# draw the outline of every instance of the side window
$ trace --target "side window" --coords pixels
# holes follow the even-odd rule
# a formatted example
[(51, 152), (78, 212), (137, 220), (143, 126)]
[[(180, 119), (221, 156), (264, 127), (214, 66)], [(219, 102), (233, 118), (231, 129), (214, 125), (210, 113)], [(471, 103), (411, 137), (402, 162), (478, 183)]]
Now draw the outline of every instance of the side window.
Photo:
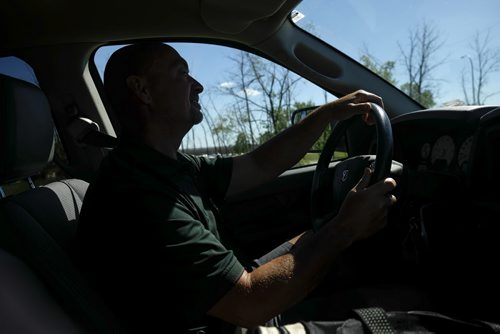
[[(32, 68), (24, 61), (16, 57), (0, 57), (0, 73), (15, 78), (26, 81), (39, 87), (38, 81)], [(31, 179), (35, 186), (40, 186), (67, 177), (63, 170), (54, 162), (50, 162), (46, 167), (39, 175), (33, 175)], [(7, 196), (27, 190), (31, 187), (28, 180), (19, 180), (8, 184), (0, 185), (0, 197)], [(56, 132), (55, 140), (54, 155), (54, 160), (66, 161), (67, 159), (62, 145)]]
[[(246, 153), (291, 125), (291, 116), (294, 110), (301, 108), (317, 105), (336, 99), (333, 95), (297, 75), (285, 68), (256, 55), (240, 50), (222, 46), (194, 43), (170, 43), (189, 64), (190, 74), (204, 86), (204, 90), (200, 97), (204, 118), (203, 122), (195, 126), (185, 137), (181, 146), (181, 151), (199, 155), (209, 155), (220, 154), (230, 156)], [(118, 48), (115, 46), (101, 47), (95, 54), (95, 63), (102, 80), (105, 65), (110, 55)], [(317, 162), (319, 154), (330, 130), (328, 130), (298, 164), (298, 166), (313, 164)], [(334, 158), (342, 158), (346, 156), (344, 147), (343, 152), (337, 152)]]

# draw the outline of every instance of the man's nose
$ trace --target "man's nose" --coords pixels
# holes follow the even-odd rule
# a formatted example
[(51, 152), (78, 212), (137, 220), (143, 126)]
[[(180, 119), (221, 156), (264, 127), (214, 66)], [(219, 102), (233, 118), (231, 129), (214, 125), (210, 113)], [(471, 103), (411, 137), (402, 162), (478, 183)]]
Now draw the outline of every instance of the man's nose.
[(193, 77), (192, 79), (194, 82), (194, 88), (195, 92), (199, 94), (200, 93), (204, 90), (204, 88), (202, 84), (195, 79)]

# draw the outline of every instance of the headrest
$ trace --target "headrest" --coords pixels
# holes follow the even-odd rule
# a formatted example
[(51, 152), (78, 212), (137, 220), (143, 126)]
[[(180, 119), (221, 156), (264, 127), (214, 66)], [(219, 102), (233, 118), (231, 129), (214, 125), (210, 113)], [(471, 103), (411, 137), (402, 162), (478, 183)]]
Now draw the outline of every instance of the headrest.
[(37, 174), (52, 160), (54, 143), (54, 126), (48, 101), (43, 92), (36, 86), (27, 82), (0, 74), (0, 184), (2, 184)]

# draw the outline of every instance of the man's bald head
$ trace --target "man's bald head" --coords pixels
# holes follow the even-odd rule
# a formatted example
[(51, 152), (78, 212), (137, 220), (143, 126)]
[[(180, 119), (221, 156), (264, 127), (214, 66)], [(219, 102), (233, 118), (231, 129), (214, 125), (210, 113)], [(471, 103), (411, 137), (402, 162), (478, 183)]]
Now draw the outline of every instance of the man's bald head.
[(127, 78), (134, 75), (146, 75), (161, 55), (167, 52), (177, 53), (172, 47), (159, 42), (152, 42), (148, 43), (142, 43), (125, 46), (112, 54), (106, 66), (104, 74), (104, 86), (106, 94), (117, 117), (119, 122), (122, 126), (129, 122), (134, 110), (131, 99), (131, 91), (127, 84)]

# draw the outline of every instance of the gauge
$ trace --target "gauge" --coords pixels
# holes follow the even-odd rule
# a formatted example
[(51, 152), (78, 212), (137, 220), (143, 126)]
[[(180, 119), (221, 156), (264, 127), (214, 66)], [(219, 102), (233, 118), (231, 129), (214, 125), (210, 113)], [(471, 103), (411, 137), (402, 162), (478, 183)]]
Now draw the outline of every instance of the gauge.
[(438, 138), (434, 144), (431, 154), (431, 161), (434, 165), (439, 160), (447, 162), (445, 164), (449, 166), (454, 157), (455, 151), (455, 144), (453, 138), (447, 135), (445, 135)]
[(425, 159), (429, 159), (428, 158), (431, 152), (431, 147), (430, 143), (426, 142), (426, 143), (422, 145), (421, 150), (421, 158)]
[(468, 167), (468, 166), (471, 149), (472, 148), (473, 136), (470, 136), (464, 140), (459, 149), (457, 157), (457, 161), (460, 168), (465, 173)]

